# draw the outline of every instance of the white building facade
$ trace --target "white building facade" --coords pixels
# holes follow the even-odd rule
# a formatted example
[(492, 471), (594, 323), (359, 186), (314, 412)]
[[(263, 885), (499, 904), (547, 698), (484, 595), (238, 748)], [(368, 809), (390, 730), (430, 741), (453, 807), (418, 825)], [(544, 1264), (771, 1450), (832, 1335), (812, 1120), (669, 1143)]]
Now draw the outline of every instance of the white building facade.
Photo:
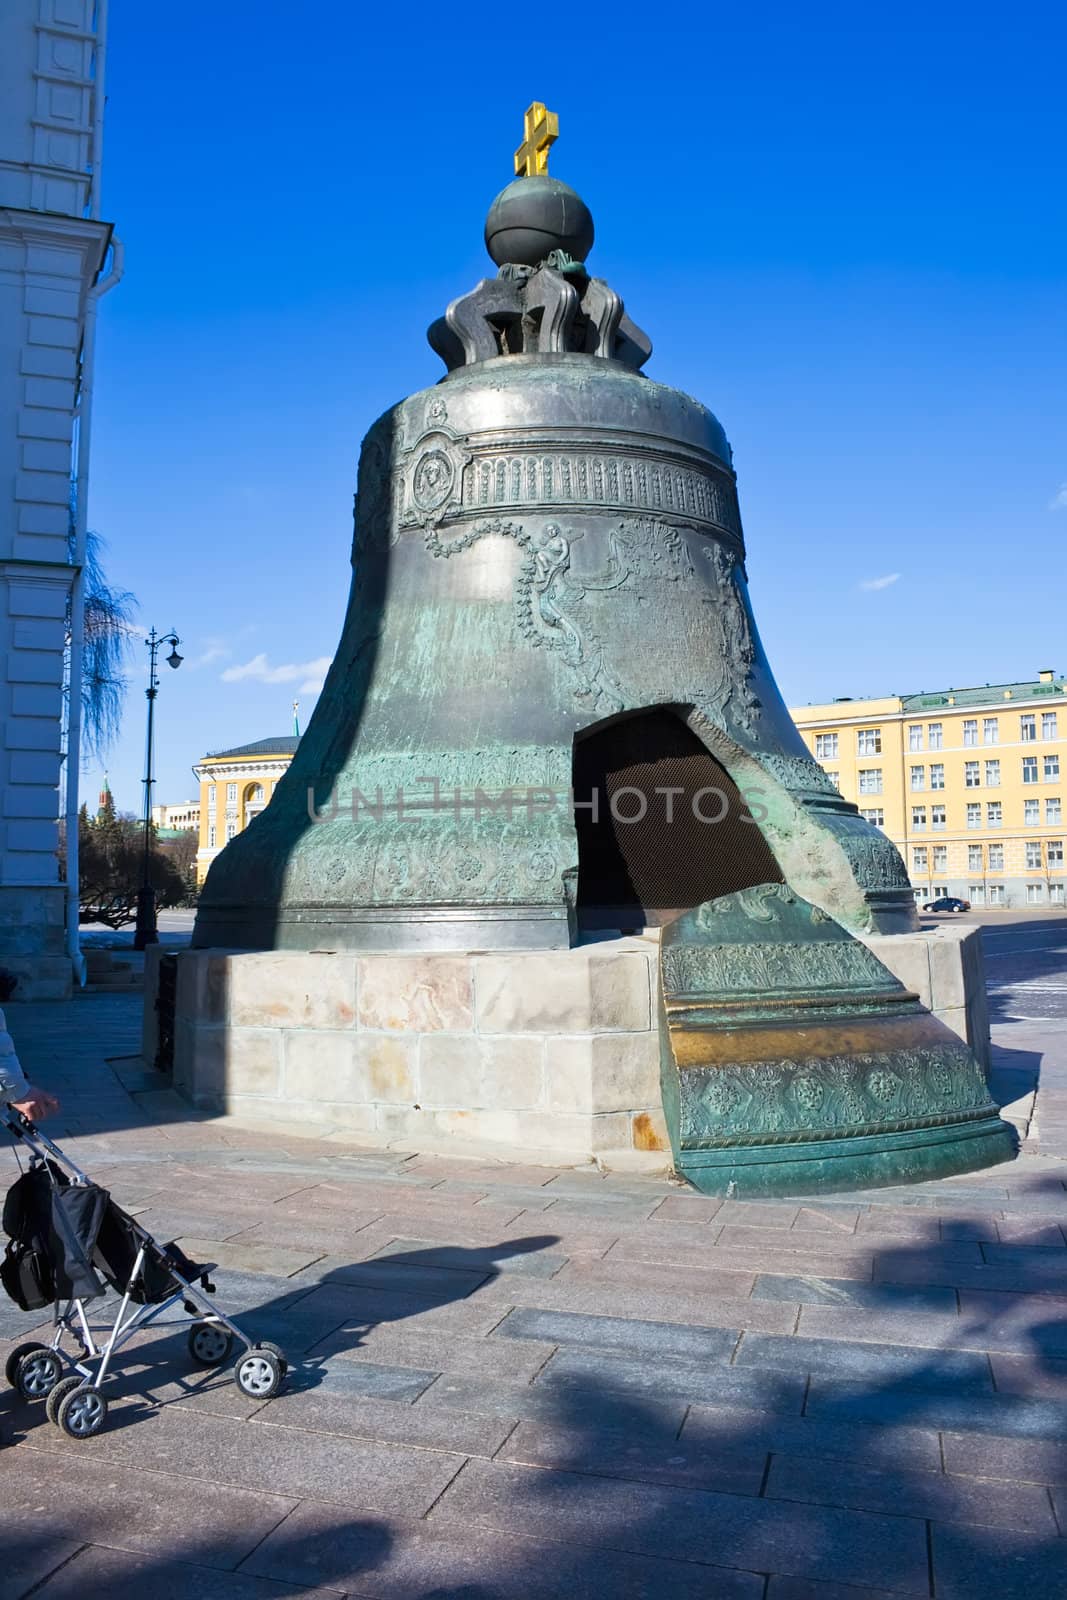
[[(0, 7), (0, 728), (0, 965), (20, 978), (15, 1000), (67, 994), (78, 963), (76, 895), (72, 929), (60, 870), (58, 822), (65, 755), (70, 775), (68, 801), (76, 811), (80, 726), (81, 560), (84, 550), (94, 329), (97, 299), (118, 275), (109, 256), (111, 226), (99, 219), (106, 15), (104, 0), (4, 0)], [(70, 671), (72, 718), (65, 717), (65, 674)]]

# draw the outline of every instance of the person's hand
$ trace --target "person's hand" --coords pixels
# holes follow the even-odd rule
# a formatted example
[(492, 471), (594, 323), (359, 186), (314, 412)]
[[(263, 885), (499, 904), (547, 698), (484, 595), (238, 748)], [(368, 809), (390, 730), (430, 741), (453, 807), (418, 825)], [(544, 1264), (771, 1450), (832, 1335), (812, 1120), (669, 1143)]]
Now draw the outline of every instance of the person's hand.
[(33, 1123), (59, 1111), (60, 1103), (58, 1099), (47, 1092), (30, 1084), (28, 1094), (20, 1102), (12, 1102), (13, 1107)]

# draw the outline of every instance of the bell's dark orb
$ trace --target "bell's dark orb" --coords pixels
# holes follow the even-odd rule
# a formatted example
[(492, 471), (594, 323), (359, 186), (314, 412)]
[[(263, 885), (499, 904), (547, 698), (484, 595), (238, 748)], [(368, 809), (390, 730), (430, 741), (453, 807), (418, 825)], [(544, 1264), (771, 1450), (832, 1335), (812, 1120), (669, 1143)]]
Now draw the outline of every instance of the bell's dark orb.
[(594, 243), (594, 225), (590, 211), (579, 195), (565, 183), (548, 175), (517, 178), (497, 196), (489, 210), (485, 228), (485, 243), (490, 256), (497, 265), (515, 264), (537, 267), (554, 249), (565, 252), (579, 262), (584, 262)]

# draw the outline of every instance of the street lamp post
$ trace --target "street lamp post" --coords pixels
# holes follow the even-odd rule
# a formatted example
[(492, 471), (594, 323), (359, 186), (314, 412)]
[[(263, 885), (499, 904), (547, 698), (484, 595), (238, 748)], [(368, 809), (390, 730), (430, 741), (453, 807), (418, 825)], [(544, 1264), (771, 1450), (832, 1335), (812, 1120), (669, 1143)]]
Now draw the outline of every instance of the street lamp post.
[(160, 637), (153, 627), (145, 643), (149, 650), (149, 678), (146, 696), (148, 702), (144, 788), (142, 885), (138, 893), (134, 949), (141, 950), (158, 941), (156, 921), (155, 893), (150, 881), (153, 770), (154, 702), (160, 686), (156, 671), (158, 650), (166, 642), (173, 648), (166, 659), (168, 665), (175, 670), (181, 665), (183, 658), (176, 650), (180, 640), (174, 631)]

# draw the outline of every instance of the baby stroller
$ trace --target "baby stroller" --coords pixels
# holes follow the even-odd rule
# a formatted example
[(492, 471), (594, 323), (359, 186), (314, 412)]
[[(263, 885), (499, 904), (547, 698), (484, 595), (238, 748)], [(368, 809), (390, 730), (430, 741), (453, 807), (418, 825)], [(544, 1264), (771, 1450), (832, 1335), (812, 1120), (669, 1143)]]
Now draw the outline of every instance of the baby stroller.
[[(6, 1379), (26, 1400), (45, 1399), (47, 1418), (73, 1439), (85, 1439), (102, 1431), (109, 1409), (103, 1387), (114, 1355), (140, 1330), (179, 1304), (194, 1320), (188, 1332), (188, 1352), (201, 1367), (219, 1367), (228, 1361), (235, 1339), (245, 1348), (233, 1371), (237, 1387), (251, 1399), (266, 1400), (277, 1394), (289, 1367), (282, 1349), (263, 1341), (253, 1342), (211, 1302), (213, 1263), (192, 1263), (174, 1242), (162, 1246), (27, 1119), (9, 1104), (0, 1108), (0, 1123), (31, 1151), (30, 1165), (8, 1192), (1, 1222), (10, 1239), (0, 1269), (0, 1279), (11, 1298), (26, 1311), (53, 1305), (55, 1332), (50, 1344), (31, 1341), (17, 1345), (6, 1360)], [(105, 1296), (107, 1283), (122, 1299), (103, 1345), (96, 1343), (85, 1312), (85, 1303)], [(61, 1346), (68, 1333), (78, 1343), (77, 1355), (68, 1355)]]

